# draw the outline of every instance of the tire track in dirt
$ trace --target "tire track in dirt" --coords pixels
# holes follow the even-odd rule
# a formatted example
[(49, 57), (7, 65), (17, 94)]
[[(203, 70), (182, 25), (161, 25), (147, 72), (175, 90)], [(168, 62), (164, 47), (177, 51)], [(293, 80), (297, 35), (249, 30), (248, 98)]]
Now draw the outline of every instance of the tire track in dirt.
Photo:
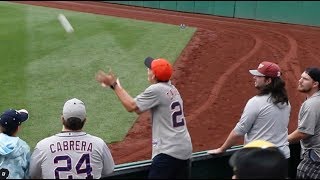
[(313, 48), (308, 45), (303, 45), (306, 47), (301, 46), (300, 48), (309, 53), (312, 58), (313, 58), (316, 63), (317, 61), (317, 64), (320, 64), (320, 59), (318, 57), (320, 56), (320, 52), (316, 53), (311, 50), (309, 50)]
[[(251, 35), (255, 41), (255, 45), (254, 46), (247, 54), (242, 57), (229, 67), (228, 66), (228, 70), (219, 77), (214, 86), (211, 90), (209, 97), (199, 108), (191, 112), (189, 116), (185, 117), (191, 121), (194, 119), (196, 119), (197, 116), (204, 111), (214, 103), (219, 95), (222, 88), (227, 81), (227, 80), (241, 64), (245, 61), (246, 61), (258, 51), (261, 47), (262, 42), (260, 38), (255, 35)], [(238, 33), (241, 33), (246, 34), (246, 33), (242, 31), (238, 31)], [(228, 31), (233, 32), (235, 31), (228, 30)]]
[[(269, 46), (271, 54), (278, 54), (273, 52), (278, 52), (282, 53), (283, 58), (277, 58), (278, 60), (281, 59), (280, 63), (286, 63), (286, 59), (289, 60), (291, 59), (291, 54), (295, 54), (293, 53), (297, 51), (296, 50), (295, 46), (290, 44), (289, 41), (290, 39), (286, 37), (288, 36), (282, 36), (287, 39), (283, 40), (288, 42), (285, 45), (290, 47), (288, 52), (285, 52), (283, 49), (276, 46), (277, 42), (267, 42), (269, 41), (262, 37), (257, 37), (260, 35), (263, 36), (261, 35), (267, 31), (265, 30), (258, 30), (262, 32), (257, 35), (255, 35), (255, 39), (259, 39), (260, 43), (259, 48), (253, 52), (256, 53), (258, 49), (261, 49), (263, 43), (263, 46)], [(243, 63), (249, 59), (253, 56), (252, 51), (251, 51), (245, 56), (244, 57), (246, 58), (238, 60), (238, 62), (234, 64), (234, 69), (229, 67), (232, 70), (222, 75), (218, 81), (221, 84), (217, 83), (215, 83), (222, 86), (223, 88), (224, 84), (228, 83), (227, 79), (231, 77), (233, 73), (231, 73), (241, 65), (236, 64), (239, 63)], [(212, 106), (212, 104), (216, 103), (221, 102), (221, 100), (217, 100), (219, 94), (220, 95), (224, 92), (219, 92), (220, 91), (219, 89), (217, 94), (216, 96), (210, 96), (209, 100), (205, 102), (205, 104), (199, 109), (203, 112), (207, 110), (207, 108)], [(220, 125), (219, 122), (217, 123), (212, 122), (211, 124)], [(271, 31), (271, 33), (276, 34), (280, 34), (277, 32)], [(215, 86), (212, 91), (214, 92), (215, 91), (217, 86)], [(196, 143), (198, 143), (202, 140), (197, 139)], [(232, 30), (228, 29), (228, 31), (232, 31), (233, 32), (238, 30)], [(201, 113), (196, 113), (198, 114), (191, 114), (195, 116)], [(196, 146), (201, 146), (201, 143)], [(282, 39), (277, 40), (281, 42)], [(264, 51), (268, 51), (265, 48)], [(209, 129), (207, 130), (213, 130), (211, 129), (213, 128)], [(202, 142), (202, 143), (206, 143), (207, 142)], [(242, 34), (246, 34), (244, 33), (242, 32)], [(269, 60), (271, 59), (267, 59), (265, 60)], [(206, 125), (209, 126), (209, 124)], [(258, 33), (253, 33), (256, 34)], [(270, 60), (273, 61), (275, 60)]]

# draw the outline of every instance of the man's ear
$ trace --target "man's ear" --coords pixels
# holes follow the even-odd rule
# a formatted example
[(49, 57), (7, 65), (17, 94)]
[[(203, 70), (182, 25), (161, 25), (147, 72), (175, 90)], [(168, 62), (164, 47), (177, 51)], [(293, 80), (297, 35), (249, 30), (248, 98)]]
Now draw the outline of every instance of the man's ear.
[(16, 136), (20, 130), (20, 124), (13, 133), (12, 136)]
[(21, 127), (21, 125), (19, 125), (15, 133), (18, 133), (16, 132), (20, 131)]
[(154, 74), (153, 73), (152, 78), (153, 80), (157, 80)]
[(63, 125), (64, 119), (63, 115), (62, 114), (61, 117), (61, 121)]
[(268, 77), (264, 79), (266, 79), (266, 84), (270, 84), (272, 82), (272, 78)]
[(313, 86), (313, 87), (317, 87), (320, 88), (319, 83), (318, 81), (314, 81)]

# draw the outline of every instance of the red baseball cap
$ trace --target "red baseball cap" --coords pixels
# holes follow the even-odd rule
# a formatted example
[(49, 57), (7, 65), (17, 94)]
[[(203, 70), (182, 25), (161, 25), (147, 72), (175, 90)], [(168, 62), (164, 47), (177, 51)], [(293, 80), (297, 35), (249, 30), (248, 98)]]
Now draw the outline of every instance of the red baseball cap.
[(280, 71), (280, 67), (276, 64), (272, 62), (264, 61), (262, 62), (261, 62), (256, 70), (249, 70), (250, 73), (255, 76), (261, 76), (276, 77), (280, 77), (281, 73)]
[(157, 80), (162, 81), (167, 81), (170, 79), (173, 72), (173, 70), (171, 64), (165, 59), (161, 58), (155, 59), (151, 57), (147, 57), (144, 62), (145, 66), (152, 70), (154, 74), (157, 79)]

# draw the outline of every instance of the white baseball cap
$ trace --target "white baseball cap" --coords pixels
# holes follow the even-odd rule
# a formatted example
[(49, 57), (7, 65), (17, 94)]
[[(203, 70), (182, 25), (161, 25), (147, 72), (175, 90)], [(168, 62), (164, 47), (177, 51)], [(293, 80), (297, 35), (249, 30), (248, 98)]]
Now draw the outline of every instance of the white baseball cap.
[(63, 109), (63, 116), (65, 120), (70, 119), (68, 118), (75, 117), (81, 119), (83, 121), (86, 117), (86, 109), (84, 103), (80, 100), (76, 98), (74, 98), (65, 102)]

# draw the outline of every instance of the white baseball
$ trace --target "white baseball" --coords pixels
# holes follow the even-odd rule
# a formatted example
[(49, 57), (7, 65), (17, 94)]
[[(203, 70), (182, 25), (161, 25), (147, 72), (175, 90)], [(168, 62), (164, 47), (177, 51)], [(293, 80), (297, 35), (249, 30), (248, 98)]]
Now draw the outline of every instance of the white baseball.
[(103, 87), (108, 87), (103, 83), (101, 83), (102, 88)]
[(66, 32), (70, 33), (74, 32), (74, 30), (70, 23), (67, 19), (63, 14), (59, 14), (58, 17), (58, 19), (65, 30)]

